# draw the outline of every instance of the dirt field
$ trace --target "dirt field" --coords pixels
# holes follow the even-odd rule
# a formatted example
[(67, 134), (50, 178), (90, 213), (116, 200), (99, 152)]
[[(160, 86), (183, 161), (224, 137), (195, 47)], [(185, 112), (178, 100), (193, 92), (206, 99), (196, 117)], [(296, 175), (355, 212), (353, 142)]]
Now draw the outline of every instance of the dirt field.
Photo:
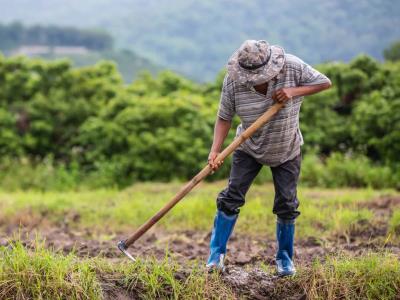
[[(241, 233), (233, 235), (230, 240), (227, 261), (228, 266), (227, 271), (223, 276), (223, 280), (234, 292), (239, 297), (245, 296), (252, 299), (263, 299), (281, 296), (287, 299), (301, 299), (305, 297), (304, 291), (298, 286), (292, 284), (284, 279), (277, 278), (271, 271), (274, 265), (275, 243), (274, 239), (261, 236), (252, 236)], [(47, 248), (66, 254), (73, 252), (79, 257), (104, 257), (112, 261), (129, 263), (128, 259), (123, 256), (116, 247), (118, 240), (126, 237), (132, 232), (109, 232), (105, 229), (102, 236), (94, 235), (87, 229), (81, 231), (71, 228), (70, 224), (79, 219), (79, 214), (69, 216), (70, 220), (61, 222), (55, 226), (49, 222), (45, 212), (41, 217), (25, 215), (22, 219), (16, 218), (13, 223), (1, 224), (0, 245), (7, 247), (14, 239), (19, 239), (28, 249), (34, 247), (37, 234), (44, 239)], [(400, 197), (385, 196), (360, 204), (360, 208), (366, 208), (373, 211), (374, 216), (373, 222), (361, 221), (350, 228), (346, 235), (331, 235), (327, 238), (311, 237), (296, 240), (295, 263), (302, 268), (308, 266), (317, 259), (323, 261), (326, 257), (331, 255), (346, 254), (350, 256), (361, 256), (369, 251), (378, 252), (383, 250), (388, 251), (400, 258), (400, 243), (389, 240), (388, 221), (394, 210), (400, 208)], [(132, 254), (143, 259), (154, 257), (159, 260), (164, 259), (166, 255), (183, 266), (176, 276), (184, 279), (192, 262), (202, 266), (207, 257), (210, 233), (205, 231), (183, 230), (174, 233), (168, 232), (163, 232), (161, 228), (157, 228), (146, 234), (129, 249)], [(110, 299), (123, 299), (136, 298), (139, 294), (129, 293), (105, 277), (103, 281), (106, 296)]]

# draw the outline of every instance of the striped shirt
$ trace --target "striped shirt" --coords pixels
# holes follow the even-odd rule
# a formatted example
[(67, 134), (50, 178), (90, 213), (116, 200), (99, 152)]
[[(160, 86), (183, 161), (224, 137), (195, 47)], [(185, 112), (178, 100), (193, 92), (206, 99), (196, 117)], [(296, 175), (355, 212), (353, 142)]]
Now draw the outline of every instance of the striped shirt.
[[(230, 122), (236, 113), (239, 117), (242, 123), (237, 127), (236, 136), (238, 136), (276, 102), (272, 98), (273, 93), (278, 89), (308, 85), (315, 85), (330, 82), (328, 78), (304, 62), (299, 58), (290, 54), (285, 54), (286, 60), (281, 72), (273, 79), (268, 82), (268, 90), (266, 95), (258, 93), (253, 87), (235, 83), (226, 74), (223, 84), (219, 108), (217, 116)], [(303, 139), (299, 127), (299, 110), (304, 97), (294, 97), (267, 123), (258, 130), (238, 148), (247, 153), (256, 159), (260, 163), (274, 167), (294, 158), (300, 154), (300, 147), (303, 143)]]

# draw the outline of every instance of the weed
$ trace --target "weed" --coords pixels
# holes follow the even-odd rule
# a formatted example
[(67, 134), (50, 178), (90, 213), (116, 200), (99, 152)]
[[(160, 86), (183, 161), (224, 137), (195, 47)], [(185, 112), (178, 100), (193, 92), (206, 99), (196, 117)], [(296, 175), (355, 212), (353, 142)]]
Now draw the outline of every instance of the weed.
[(64, 256), (52, 253), (37, 242), (36, 249), (34, 252), (30, 252), (25, 249), (21, 243), (18, 242), (9, 247), (0, 249), (0, 299), (101, 299), (101, 289), (95, 273), (92, 267), (86, 261), (79, 261), (72, 255)]
[(364, 225), (368, 225), (369, 220), (371, 220), (373, 216), (373, 213), (367, 209), (355, 210), (341, 208), (336, 211), (333, 217), (331, 225), (333, 230), (333, 233), (338, 236), (344, 236), (349, 244), (352, 233), (358, 232), (363, 230)]
[(389, 222), (389, 232), (393, 234), (397, 237), (400, 237), (400, 210), (395, 210), (393, 213), (391, 218)]
[(395, 299), (399, 292), (400, 280), (400, 263), (397, 257), (388, 253), (368, 253), (360, 257), (353, 257), (341, 256), (329, 257), (326, 262), (316, 261), (310, 269), (305, 269), (301, 270), (295, 280), (299, 282), (303, 287), (309, 299)]

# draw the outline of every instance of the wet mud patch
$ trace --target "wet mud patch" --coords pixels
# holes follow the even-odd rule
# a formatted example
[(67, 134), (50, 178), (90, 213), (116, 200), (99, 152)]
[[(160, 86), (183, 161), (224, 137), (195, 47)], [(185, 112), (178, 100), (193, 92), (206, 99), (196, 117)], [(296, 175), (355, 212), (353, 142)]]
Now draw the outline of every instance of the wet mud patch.
[(255, 268), (247, 270), (243, 268), (234, 266), (233, 267), (227, 268), (227, 270), (223, 276), (223, 281), (235, 291), (240, 297), (244, 297), (248, 299), (306, 299), (305, 291), (299, 285), (288, 278), (281, 278), (271, 274), (259, 268)]
[(139, 285), (133, 286), (127, 288), (126, 284), (124, 282), (124, 278), (122, 278), (120, 274), (104, 274), (100, 273), (96, 275), (101, 283), (101, 289), (103, 293), (104, 300), (123, 300), (140, 299), (140, 295), (143, 290)]
[(367, 202), (362, 202), (359, 207), (366, 208), (379, 212), (389, 212), (393, 210), (395, 208), (400, 208), (400, 196), (386, 195), (379, 197)]
[[(243, 266), (228, 266), (223, 274), (211, 274), (203, 273), (206, 278), (204, 283), (207, 287), (208, 295), (203, 295), (207, 299), (216, 297), (215, 291), (219, 291), (218, 295), (219, 299), (306, 299), (305, 292), (296, 280), (292, 280), (292, 278), (282, 278), (275, 275), (270, 271), (264, 270), (258, 267), (251, 268)], [(140, 280), (136, 280), (134, 277), (127, 280), (118, 275), (112, 276), (103, 274), (101, 280), (103, 282), (102, 287), (105, 299), (139, 299), (144, 290)], [(184, 267), (175, 271), (174, 278), (183, 284), (189, 282), (192, 270)], [(172, 290), (164, 289), (157, 299), (173, 298), (174, 295)]]

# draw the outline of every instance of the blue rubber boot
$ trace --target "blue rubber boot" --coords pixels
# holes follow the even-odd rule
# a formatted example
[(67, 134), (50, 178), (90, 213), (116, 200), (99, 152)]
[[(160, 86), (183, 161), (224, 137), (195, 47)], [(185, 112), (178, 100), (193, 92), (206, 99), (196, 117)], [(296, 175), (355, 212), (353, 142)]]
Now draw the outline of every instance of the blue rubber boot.
[(228, 215), (218, 209), (214, 221), (214, 227), (212, 231), (210, 243), (210, 254), (206, 265), (209, 271), (216, 269), (219, 271), (224, 271), (224, 260), (226, 253), (226, 248), (228, 240), (232, 232), (238, 216), (237, 214), (233, 215)]
[(278, 276), (287, 276), (294, 275), (296, 271), (292, 259), (293, 259), (294, 237), (295, 227), (294, 220), (283, 220), (278, 218), (276, 231), (276, 235), (278, 244), (278, 248), (276, 256), (276, 263)]

